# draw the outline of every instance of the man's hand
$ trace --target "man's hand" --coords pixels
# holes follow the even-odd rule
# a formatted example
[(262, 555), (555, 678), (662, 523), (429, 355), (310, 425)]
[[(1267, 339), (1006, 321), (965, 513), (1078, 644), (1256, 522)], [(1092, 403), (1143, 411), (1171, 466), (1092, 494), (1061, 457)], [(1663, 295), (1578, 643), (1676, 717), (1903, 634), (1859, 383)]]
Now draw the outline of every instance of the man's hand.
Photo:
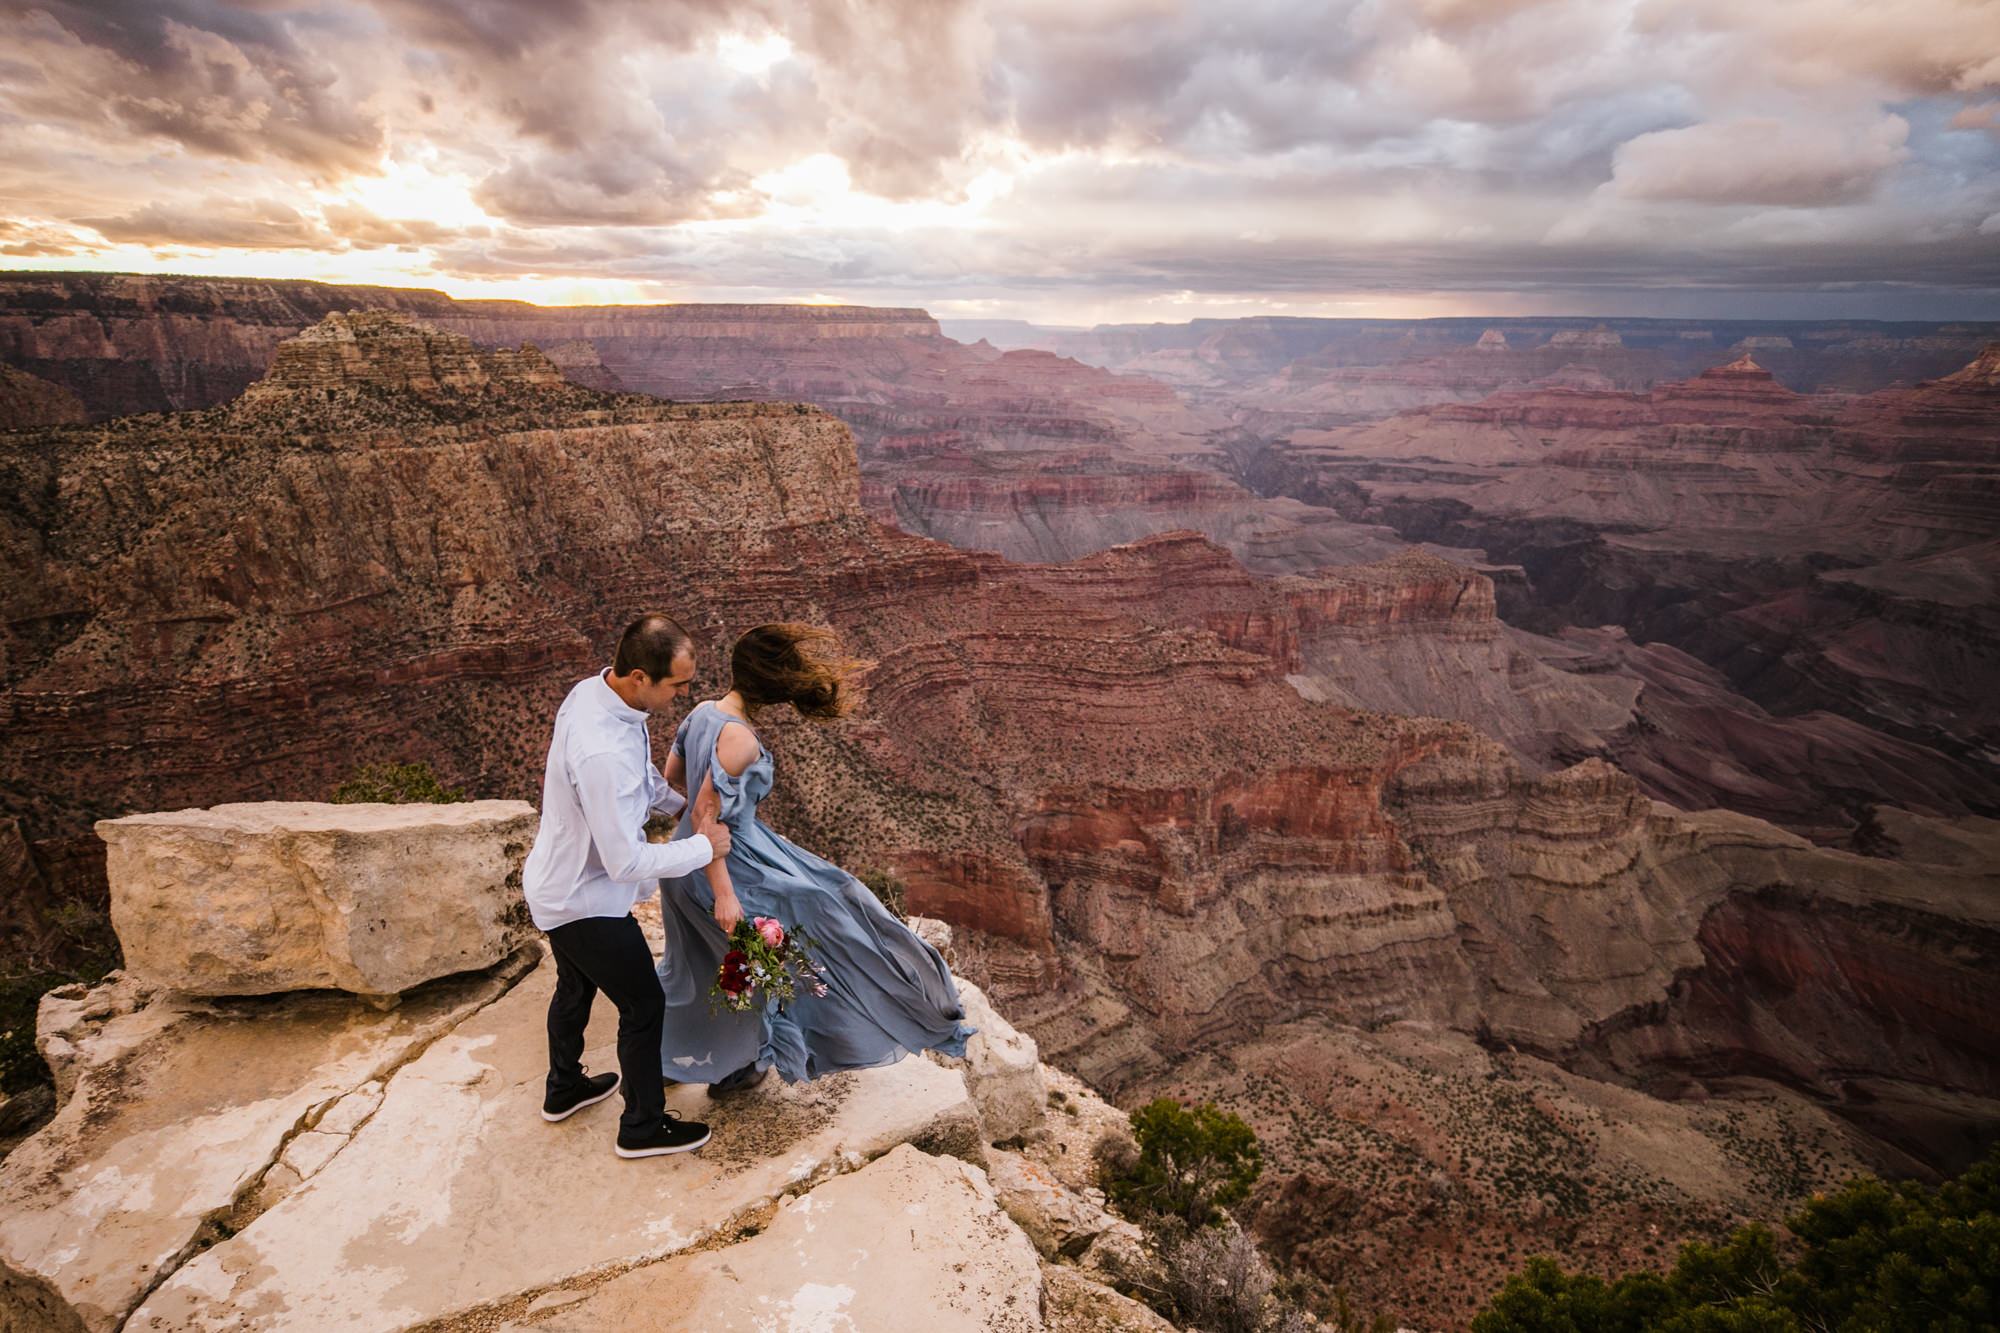
[(706, 776), (690, 812), (695, 831), (709, 839), (716, 861), (724, 858), (731, 849), (731, 834), (728, 826), (719, 821), (719, 796), (710, 778)]

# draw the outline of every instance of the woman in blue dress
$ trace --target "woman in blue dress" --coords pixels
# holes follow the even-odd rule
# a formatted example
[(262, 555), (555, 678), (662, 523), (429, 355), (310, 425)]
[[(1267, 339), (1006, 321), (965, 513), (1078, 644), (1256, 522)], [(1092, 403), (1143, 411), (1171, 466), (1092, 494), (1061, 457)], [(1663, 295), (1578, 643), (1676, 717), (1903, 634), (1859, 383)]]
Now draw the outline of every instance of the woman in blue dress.
[[(662, 1053), (667, 1076), (685, 1083), (707, 1082), (711, 1095), (752, 1087), (773, 1067), (790, 1083), (841, 1070), (878, 1066), (924, 1048), (962, 1056), (969, 1035), (955, 984), (939, 952), (904, 925), (853, 875), (780, 837), (757, 818), (757, 806), (773, 787), (773, 762), (752, 727), (761, 708), (788, 703), (809, 719), (837, 718), (852, 705), (846, 678), (858, 664), (828, 661), (814, 650), (833, 643), (831, 632), (797, 624), (766, 624), (744, 634), (732, 649), (732, 689), (720, 699), (698, 703), (679, 727), (665, 771), (669, 780), (689, 792), (712, 779), (733, 841), (727, 857), (696, 874), (661, 881), (665, 952), (658, 969), (667, 1004)], [(728, 929), (745, 917), (770, 917), (812, 936), (826, 994), (804, 988), (780, 1010), (768, 1004), (744, 1013), (712, 1010), (710, 990), (728, 946)], [(692, 822), (683, 820), (674, 837), (689, 836)]]

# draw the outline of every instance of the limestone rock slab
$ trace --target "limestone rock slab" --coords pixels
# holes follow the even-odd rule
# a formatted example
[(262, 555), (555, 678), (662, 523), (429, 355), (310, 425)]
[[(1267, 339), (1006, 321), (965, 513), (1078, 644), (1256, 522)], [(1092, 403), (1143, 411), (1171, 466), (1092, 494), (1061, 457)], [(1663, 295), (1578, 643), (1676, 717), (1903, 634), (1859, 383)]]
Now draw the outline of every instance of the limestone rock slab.
[(1044, 1269), (1044, 1313), (1049, 1333), (1169, 1333), (1175, 1326), (1148, 1307), (1072, 1269), (1048, 1264)]
[(1119, 1220), (1091, 1199), (1066, 1187), (1053, 1171), (1039, 1163), (1014, 1153), (995, 1150), (989, 1154), (988, 1178), (1002, 1207), (1029, 1237), (1044, 1257), (1053, 1258), (1059, 1255), (1074, 1258), (1082, 1254), (1097, 1236), (1113, 1227)]
[(987, 1142), (1005, 1142), (1041, 1125), (1047, 1109), (1048, 1093), (1036, 1043), (1001, 1017), (978, 987), (960, 977), (957, 982), (966, 1022), (980, 1031), (968, 1043), (963, 1059), (940, 1057), (937, 1062), (960, 1070), (979, 1110)]
[[(714, 1140), (696, 1152), (633, 1161), (614, 1155), (618, 1098), (552, 1125), (539, 1117), (546, 1063), (546, 1011), (555, 969), (545, 964), (501, 1000), (456, 1029), (391, 1078), (374, 1113), (333, 1160), (247, 1227), (191, 1260), (149, 1298), (128, 1326), (135, 1330), (398, 1330), (557, 1286), (577, 1277), (659, 1260), (762, 1219), (780, 1197), (858, 1167), (903, 1143), (978, 1156), (978, 1115), (959, 1075), (918, 1059), (785, 1088), (772, 1079), (752, 1094), (711, 1102), (702, 1087), (670, 1087), (668, 1107), (713, 1125)], [(615, 1011), (600, 1000), (587, 1039), (586, 1062), (595, 1070), (615, 1068)]]
[(774, 1329), (842, 1329), (857, 1333), (922, 1328), (932, 1333), (1038, 1333), (1042, 1330), (1040, 1269), (1033, 1247), (999, 1208), (981, 1172), (959, 1160), (931, 1157), (905, 1144), (855, 1173), (832, 1180), (780, 1206), (768, 1230), (737, 1245), (674, 1259), (620, 1276), (585, 1300), (531, 1326), (549, 1333), (597, 1333), (608, 1328), (643, 1333), (754, 1333)]
[(37, 1037), (61, 1078), (65, 1100), (53, 1121), (0, 1162), (0, 1328), (115, 1329), (149, 1289), (222, 1221), (239, 1222), (280, 1153), (301, 1138), (323, 1139), (302, 1167), (316, 1170), (338, 1156), (355, 1121), (342, 1105), (509, 984), (506, 969), (422, 987), (390, 1014), (340, 992), (216, 1001), (159, 993), (118, 974), (98, 988), (66, 987), (44, 999)]
[(130, 971), (157, 985), (205, 995), (243, 995), (320, 988), (390, 996), (435, 978), (494, 965), (531, 937), (518, 879), (539, 820), (524, 802), (481, 801), (453, 804), (242, 803), (100, 821), (95, 828), (107, 844), (112, 918)]

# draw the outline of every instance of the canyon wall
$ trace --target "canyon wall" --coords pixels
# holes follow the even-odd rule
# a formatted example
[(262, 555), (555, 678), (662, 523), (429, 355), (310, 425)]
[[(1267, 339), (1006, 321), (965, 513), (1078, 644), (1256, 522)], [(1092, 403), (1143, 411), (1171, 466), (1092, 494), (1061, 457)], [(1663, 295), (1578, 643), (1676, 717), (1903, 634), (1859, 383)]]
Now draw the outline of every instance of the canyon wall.
[[(629, 615), (659, 605), (681, 614), (703, 646), (697, 693), (718, 691), (721, 651), (737, 630), (771, 618), (829, 622), (872, 667), (865, 713), (835, 728), (774, 719), (763, 728), (783, 774), (771, 818), (818, 851), (898, 874), (913, 908), (964, 926), (959, 957), (1058, 1058), (1108, 1088), (1135, 1087), (1195, 1047), (1222, 1047), (1309, 1012), (1363, 1022), (1422, 1020), (1557, 1055), (1602, 1026), (1667, 1002), (1678, 979), (1708, 965), (1703, 923), (1734, 897), (1787, 885), (1865, 913), (1928, 912), (1979, 945), (1995, 900), (1897, 866), (1819, 850), (1755, 821), (1665, 810), (1601, 760), (1536, 773), (1466, 723), (1386, 715), (1327, 701), (1342, 652), (1416, 635), (1490, 651), (1499, 638), (1493, 582), (1430, 556), (1258, 582), (1202, 538), (1167, 535), (1067, 564), (1022, 566), (906, 535), (867, 517), (852, 437), (833, 417), (796, 404), (670, 404), (568, 384), (537, 353), (476, 354), (466, 341), (391, 315), (337, 316), (275, 358), (272, 376), (226, 408), (6, 436), (4, 812), (49, 844), (103, 816), (242, 798), (320, 796), (361, 760), (422, 758), (478, 796), (532, 796), (549, 718), (568, 683), (600, 664)], [(1911, 1080), (1907, 1100), (1979, 1137), (1998, 1118), (1983, 1093)], [(1935, 978), (1913, 959), (1862, 1025), (1925, 1024)], [(1957, 1028), (1930, 1026), (1931, 1040), (1976, 1063)]]

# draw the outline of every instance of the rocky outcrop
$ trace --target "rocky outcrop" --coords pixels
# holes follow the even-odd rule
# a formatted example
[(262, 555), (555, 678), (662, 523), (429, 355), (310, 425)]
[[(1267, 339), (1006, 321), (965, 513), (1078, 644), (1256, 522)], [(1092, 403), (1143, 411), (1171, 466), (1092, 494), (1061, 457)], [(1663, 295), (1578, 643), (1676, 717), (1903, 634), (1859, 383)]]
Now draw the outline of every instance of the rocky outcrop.
[(315, 1175), (373, 1118), (386, 1079), (505, 992), (515, 966), (439, 983), (414, 994), (393, 1013), (382, 1013), (351, 997), (323, 993), (217, 1003), (157, 994), (133, 979), (113, 977), (104, 987), (58, 991), (44, 999), (37, 1042), (57, 1076), (62, 1102), (54, 1120), (0, 1163), (0, 1317), (22, 1329), (117, 1329), (146, 1295), (204, 1247), (248, 1223), (272, 1194)]
[(68, 390), (7, 365), (0, 364), (0, 431), (80, 423), (89, 418), (81, 400)]
[(149, 983), (196, 995), (254, 995), (323, 987), (387, 998), (439, 977), (491, 966), (525, 943), (530, 933), (520, 897), (520, 871), (539, 821), (533, 808), (521, 802), (483, 801), (456, 805), (238, 804), (101, 821), (96, 828), (107, 844), (112, 917), (129, 971)]
[(718, 1329), (743, 1327), (747, 1289), (756, 1291), (755, 1318), (788, 1328), (890, 1328), (907, 1325), (919, 1310), (924, 1327), (958, 1333), (1039, 1333), (1043, 1328), (1042, 1275), (1033, 1247), (1001, 1210), (983, 1174), (955, 1159), (930, 1157), (905, 1144), (862, 1173), (840, 1178), (777, 1210), (767, 1230), (728, 1249), (673, 1259), (618, 1278), (533, 1326), (573, 1333), (643, 1326), (667, 1310), (690, 1326)]
[(464, 339), (442, 335), (396, 312), (374, 310), (332, 315), (281, 345), (267, 374), (243, 393), (240, 405), (251, 412), (272, 401), (305, 396), (412, 393), (433, 398), (555, 388), (564, 383), (560, 370), (528, 342), (517, 352), (479, 353)]
[[(158, 990), (125, 974), (45, 998), (37, 1039), (60, 1079), (61, 1112), (0, 1167), (0, 1320), (17, 1329), (217, 1328), (400, 1329), (529, 1320), (537, 1327), (625, 1327), (666, 1303), (724, 1327), (747, 1306), (806, 1321), (837, 1317), (887, 1327), (912, 1307), (945, 1327), (1043, 1329), (1043, 1262), (984, 1172), (994, 1099), (975, 1075), (1026, 1050), (1037, 1097), (1008, 1132), (1063, 1168), (1007, 1153), (999, 1189), (1031, 1172), (1041, 1212), (1070, 1218), (1081, 1241), (1050, 1252), (1069, 1263), (1110, 1230), (1137, 1245), (1137, 1232), (1083, 1195), (1090, 1135), (1123, 1132), (1124, 1117), (1067, 1079), (1050, 1099), (1031, 1046), (967, 987), (980, 1028), (961, 1073), (924, 1058), (712, 1102), (692, 1087), (671, 1090), (671, 1107), (711, 1123), (715, 1138), (696, 1153), (634, 1165), (610, 1153), (615, 1107), (550, 1125), (540, 1116), (552, 965), (536, 944), (494, 969), (420, 986), (391, 1014), (330, 991), (218, 1000)], [(1117, 1308), (1118, 1299), (1087, 1266), (1063, 1272), (1068, 1305)], [(599, 1004), (585, 1058), (612, 1064), (616, 1014)], [(416, 899), (430, 896), (421, 865), (406, 883)], [(414, 807), (453, 830), (446, 807)]]

